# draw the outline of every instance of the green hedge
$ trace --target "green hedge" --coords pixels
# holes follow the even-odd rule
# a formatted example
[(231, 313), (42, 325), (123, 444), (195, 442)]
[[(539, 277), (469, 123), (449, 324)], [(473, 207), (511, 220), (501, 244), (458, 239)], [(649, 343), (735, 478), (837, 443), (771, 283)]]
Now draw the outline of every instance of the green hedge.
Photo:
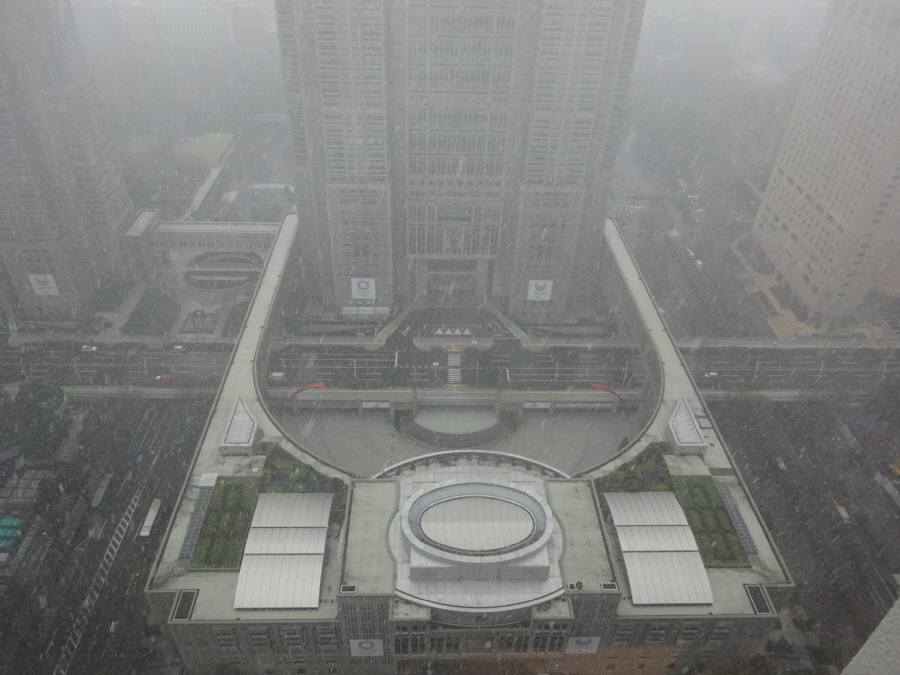
[(259, 493), (274, 492), (329, 492), (335, 495), (332, 509), (331, 520), (339, 525), (343, 524), (346, 499), (346, 486), (341, 480), (327, 477), (294, 459), (275, 443), (261, 443), (255, 449), (255, 453), (268, 455), (261, 477), (223, 477), (218, 479), (214, 488), (195, 551), (191, 559), (190, 567), (195, 570), (206, 569), (232, 570), (239, 569), (247, 536)]
[(239, 569), (242, 557), (243, 550), (260, 486), (259, 479), (251, 477), (224, 477), (218, 479), (214, 488), (198, 541), (190, 565), (192, 569)]
[(662, 455), (671, 450), (666, 443), (658, 443), (650, 446), (634, 460), (596, 481), (597, 492), (616, 492), (669, 491), (674, 492), (684, 512), (696, 540), (706, 567), (748, 567), (749, 562), (719, 493), (711, 477), (707, 476), (671, 476)]

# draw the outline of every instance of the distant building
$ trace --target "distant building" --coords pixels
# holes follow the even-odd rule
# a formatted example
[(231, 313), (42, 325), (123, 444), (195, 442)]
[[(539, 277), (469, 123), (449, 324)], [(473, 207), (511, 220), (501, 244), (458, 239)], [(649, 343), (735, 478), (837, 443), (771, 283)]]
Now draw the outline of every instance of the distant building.
[(900, 71), (900, 2), (834, 0), (829, 8), (812, 67), (800, 92), (754, 225), (763, 250), (810, 312), (827, 316), (846, 314), (862, 303), (871, 290), (900, 297)]
[(489, 0), (479, 3), (382, 2), (367, 3), (278, 0), (276, 6), (288, 108), (293, 125), (297, 168), (297, 204), (308, 225), (302, 245), (305, 275), (316, 282), (321, 301), (337, 313), (383, 315), (396, 303), (418, 299), (449, 304), (478, 304), (488, 298), (517, 317), (549, 320), (562, 318), (585, 291), (595, 266), (607, 209), (609, 180), (618, 145), (645, 1), (641, 0), (558, 0), (542, 3)]
[(0, 256), (17, 298), (12, 304), (21, 317), (35, 319), (80, 319), (86, 316), (91, 295), (115, 272), (118, 262), (118, 236), (133, 210), (120, 171), (103, 104), (86, 67), (68, 2), (35, 0), (27, 2), (0, 2), (0, 226)]

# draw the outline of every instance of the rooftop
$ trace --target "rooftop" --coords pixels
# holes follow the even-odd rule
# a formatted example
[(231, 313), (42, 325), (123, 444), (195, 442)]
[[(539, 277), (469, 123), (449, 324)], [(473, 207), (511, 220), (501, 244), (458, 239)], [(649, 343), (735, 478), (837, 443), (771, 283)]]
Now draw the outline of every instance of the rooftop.
[(340, 573), (339, 536), (327, 536), (319, 607), (306, 609), (234, 609), (239, 575), (236, 570), (192, 570), (189, 563), (216, 483), (230, 480), (244, 480), (259, 486), (267, 474), (266, 455), (225, 455), (219, 449), (239, 399), (256, 421), (264, 438), (281, 444), (287, 454), (304, 461), (309, 470), (331, 475), (335, 474), (313, 458), (305, 456), (289, 439), (285, 439), (265, 413), (254, 385), (254, 368), (256, 351), (289, 256), (298, 225), (296, 214), (288, 214), (279, 228), (276, 243), (272, 249), (238, 342), (232, 355), (227, 374), (221, 386), (202, 437), (160, 553), (152, 570), (147, 587), (149, 591), (199, 590), (192, 618), (196, 620), (222, 620), (251, 619), (257, 616), (269, 619), (295, 619), (331, 617), (336, 615), (335, 597), (337, 593)]
[(237, 609), (258, 609), (317, 608), (319, 604), (320, 590), (329, 521), (334, 495), (326, 493), (264, 493), (259, 495), (245, 546), (233, 605)]
[(632, 603), (636, 605), (708, 605), (713, 603), (712, 592), (699, 550), (685, 515), (673, 492), (636, 492), (632, 493), (605, 493), (604, 497), (609, 508), (627, 574)]

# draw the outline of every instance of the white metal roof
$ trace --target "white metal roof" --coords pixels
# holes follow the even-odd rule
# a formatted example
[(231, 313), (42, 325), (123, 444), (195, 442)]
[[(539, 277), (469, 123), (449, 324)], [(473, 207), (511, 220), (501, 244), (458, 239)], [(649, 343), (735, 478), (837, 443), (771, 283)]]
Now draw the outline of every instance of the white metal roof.
[(328, 527), (329, 517), (333, 495), (328, 493), (264, 493), (259, 495), (251, 523), (251, 528), (267, 527)]
[(632, 603), (636, 605), (660, 605), (713, 604), (713, 596), (708, 577), (699, 552), (661, 552), (627, 552), (623, 553), (632, 595)]
[(605, 493), (605, 497), (613, 520), (622, 553), (634, 605), (690, 605), (712, 604), (713, 597), (709, 579), (693, 534), (682, 509), (674, 494), (670, 492), (638, 492), (634, 493)]
[(259, 495), (244, 550), (234, 601), (234, 609), (287, 609), (316, 608), (319, 604), (319, 592), (333, 495), (326, 493), (263, 493)]
[(253, 442), (257, 425), (254, 418), (247, 408), (243, 401), (239, 397), (236, 401), (222, 442), (222, 446), (232, 447), (239, 446), (250, 446)]
[(689, 525), (682, 509), (673, 492), (611, 492), (604, 495), (610, 510), (615, 527), (643, 525)]
[(625, 552), (656, 551), (697, 551), (698, 547), (692, 532), (688, 526), (628, 526), (617, 529), (621, 550)]
[(445, 500), (428, 507), (422, 515), (420, 521), (422, 532), (433, 541), (459, 550), (478, 551), (494, 550), (513, 545), (527, 538), (535, 530), (535, 521), (527, 509), (520, 505), (503, 499), (479, 496), (465, 496), (458, 498)]
[(677, 403), (673, 412), (668, 421), (668, 429), (671, 441), (680, 448), (691, 448), (702, 449), (706, 447), (706, 443), (703, 437), (694, 414), (685, 399), (680, 399)]
[(323, 527), (309, 528), (256, 528), (250, 529), (244, 549), (244, 555), (265, 554), (324, 554), (328, 528)]
[(235, 594), (234, 609), (306, 609), (318, 607), (319, 601), (322, 569), (324, 560), (324, 555), (245, 555), (242, 562)]

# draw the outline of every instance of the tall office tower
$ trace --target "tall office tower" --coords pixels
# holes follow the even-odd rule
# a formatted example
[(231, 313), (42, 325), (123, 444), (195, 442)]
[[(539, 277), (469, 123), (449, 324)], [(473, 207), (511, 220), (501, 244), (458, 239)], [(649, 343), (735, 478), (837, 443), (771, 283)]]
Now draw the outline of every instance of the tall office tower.
[(15, 290), (19, 315), (36, 319), (83, 319), (92, 294), (116, 269), (119, 226), (128, 219), (132, 206), (120, 174), (106, 122), (105, 111), (84, 62), (68, 0), (30, 0), (26, 2), (0, 2), (0, 256)]
[(779, 152), (755, 225), (763, 250), (811, 313), (831, 316), (845, 314), (863, 302), (870, 289), (900, 297), (900, 81), (900, 0), (834, 0), (829, 9), (811, 70), (801, 90)]
[(644, 0), (329, 0), (280, 0), (276, 1), (287, 102), (292, 120), (297, 160), (297, 204), (306, 225), (302, 248), (305, 276), (317, 281), (321, 301), (345, 315), (385, 314), (394, 303), (422, 299), (447, 304), (478, 304), (488, 298), (520, 318), (560, 318), (586, 290), (596, 264), (602, 222), (606, 218), (608, 183), (617, 148), (643, 11)]

